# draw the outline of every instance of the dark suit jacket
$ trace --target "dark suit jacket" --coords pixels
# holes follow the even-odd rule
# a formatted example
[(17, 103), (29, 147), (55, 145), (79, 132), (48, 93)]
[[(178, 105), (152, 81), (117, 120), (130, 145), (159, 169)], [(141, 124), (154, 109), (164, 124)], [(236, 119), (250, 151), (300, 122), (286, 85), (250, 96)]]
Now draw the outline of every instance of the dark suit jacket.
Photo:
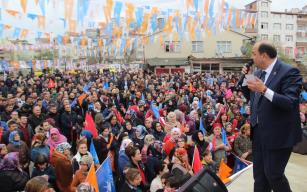
[[(300, 126), (299, 103), (299, 96), (302, 83), (302, 78), (298, 69), (277, 60), (277, 61), (271, 73), (266, 82), (266, 86), (274, 92), (274, 94), (272, 102), (262, 95), (258, 103), (257, 108), (253, 109), (252, 105), (254, 100), (255, 93), (250, 91), (247, 87), (243, 87), (242, 90), (246, 98), (250, 100), (252, 113), (258, 113), (258, 125), (259, 131), (257, 140), (261, 142), (267, 149), (279, 149), (292, 147), (301, 140), (302, 131)], [(260, 77), (260, 70), (255, 72), (256, 76)]]

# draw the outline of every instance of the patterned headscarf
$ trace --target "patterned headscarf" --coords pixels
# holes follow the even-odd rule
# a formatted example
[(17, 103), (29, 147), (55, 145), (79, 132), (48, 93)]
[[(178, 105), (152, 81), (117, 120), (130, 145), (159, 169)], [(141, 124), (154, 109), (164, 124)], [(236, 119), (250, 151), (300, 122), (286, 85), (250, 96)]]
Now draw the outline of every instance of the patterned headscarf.
[(17, 134), (19, 134), (18, 131), (12, 131), (9, 136), (9, 143), (12, 143), (14, 145), (21, 145), (21, 141), (19, 140), (20, 141), (15, 141), (15, 139), (14, 139)]
[(4, 156), (3, 160), (1, 162), (0, 167), (0, 171), (12, 171), (17, 170), (22, 171), (19, 161), (18, 152), (12, 152), (8, 153), (8, 154)]
[(57, 144), (56, 151), (62, 153), (63, 154), (66, 149), (70, 149), (71, 147), (71, 145), (69, 143), (65, 142), (62, 143), (58, 145)]

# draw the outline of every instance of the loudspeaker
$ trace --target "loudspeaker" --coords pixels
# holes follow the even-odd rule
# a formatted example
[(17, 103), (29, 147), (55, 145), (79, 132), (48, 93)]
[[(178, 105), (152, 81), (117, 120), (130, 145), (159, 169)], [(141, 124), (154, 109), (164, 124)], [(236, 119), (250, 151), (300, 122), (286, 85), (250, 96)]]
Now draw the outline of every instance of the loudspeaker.
[(178, 192), (228, 192), (227, 188), (217, 175), (211, 171), (207, 169), (202, 169), (202, 170), (187, 181), (183, 186), (179, 188)]

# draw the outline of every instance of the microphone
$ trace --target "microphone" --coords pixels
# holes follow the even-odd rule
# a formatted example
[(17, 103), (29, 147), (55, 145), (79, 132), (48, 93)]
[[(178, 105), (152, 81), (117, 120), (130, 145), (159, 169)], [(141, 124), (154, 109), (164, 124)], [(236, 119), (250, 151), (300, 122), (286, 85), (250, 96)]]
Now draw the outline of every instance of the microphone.
[[(241, 75), (236, 85), (237, 90), (238, 89), (241, 88), (244, 78), (245, 78), (245, 74), (241, 74)], [(250, 69), (250, 68), (253, 64), (254, 63), (253, 60), (250, 60), (249, 62), (244, 65), (247, 69), (247, 73)]]

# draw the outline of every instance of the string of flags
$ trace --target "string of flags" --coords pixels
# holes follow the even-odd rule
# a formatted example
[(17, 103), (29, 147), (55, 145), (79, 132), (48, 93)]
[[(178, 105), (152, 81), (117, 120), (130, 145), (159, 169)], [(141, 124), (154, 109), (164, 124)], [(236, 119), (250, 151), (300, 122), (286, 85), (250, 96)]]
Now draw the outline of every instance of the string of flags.
[[(1, 44), (0, 49), (11, 50), (30, 50), (51, 49), (59, 47), (67, 50), (66, 46), (72, 44), (77, 47), (77, 52), (86, 56), (99, 54), (104, 55), (122, 56), (132, 54), (134, 49), (143, 44), (158, 42), (163, 45), (165, 39), (169, 39), (171, 43), (184, 38), (191, 40), (200, 40), (204, 34), (209, 36), (218, 32), (232, 29), (233, 28), (244, 28), (256, 25), (257, 16), (256, 13), (238, 9), (232, 6), (226, 0), (185, 0), (185, 7), (183, 10), (169, 9), (163, 9), (153, 6), (139, 6), (132, 3), (110, 0), (101, 1), (79, 0), (65, 0), (61, 1), (37, 0), (2, 0), (2, 4), (0, 4), (0, 39), (6, 38), (26, 40), (32, 37), (39, 39), (43, 38), (47, 40), (47, 44), (29, 45), (23, 45)], [(94, 30), (98, 28), (97, 34), (88, 38), (86, 29), (90, 29)], [(61, 25), (62, 30), (53, 27), (56, 23)], [(87, 51), (95, 46), (95, 50)]]

